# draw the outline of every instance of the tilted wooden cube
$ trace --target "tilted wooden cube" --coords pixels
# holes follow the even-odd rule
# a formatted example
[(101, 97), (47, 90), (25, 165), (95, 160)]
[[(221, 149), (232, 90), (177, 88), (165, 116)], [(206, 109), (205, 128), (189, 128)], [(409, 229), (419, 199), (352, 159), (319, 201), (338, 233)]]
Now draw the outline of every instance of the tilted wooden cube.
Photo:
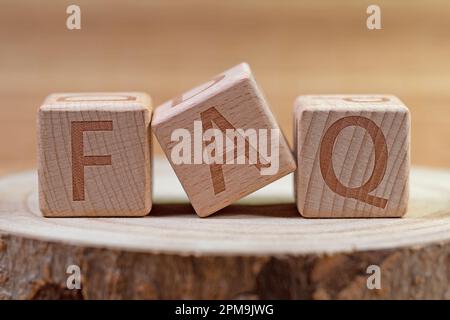
[(40, 208), (44, 215), (50, 217), (77, 216), (143, 216), (148, 214), (151, 209), (151, 154), (150, 123), (152, 114), (150, 97), (146, 93), (128, 92), (113, 92), (109, 93), (67, 93), (50, 95), (39, 109), (38, 120), (38, 154), (39, 196)]
[(215, 77), (210, 81), (168, 102), (156, 109), (152, 125), (153, 130), (198, 215), (205, 217), (295, 170), (295, 162), (287, 143), (274, 118), (267, 102), (257, 85), (247, 64), (243, 63)]
[(396, 96), (384, 95), (318, 95), (316, 96), (301, 96), (296, 100), (295, 107), (294, 135), (295, 155), (297, 159), (297, 168), (295, 176), (296, 201), (299, 212), (305, 217), (400, 217), (406, 213), (409, 193), (408, 181), (410, 165), (410, 115), (406, 106)]

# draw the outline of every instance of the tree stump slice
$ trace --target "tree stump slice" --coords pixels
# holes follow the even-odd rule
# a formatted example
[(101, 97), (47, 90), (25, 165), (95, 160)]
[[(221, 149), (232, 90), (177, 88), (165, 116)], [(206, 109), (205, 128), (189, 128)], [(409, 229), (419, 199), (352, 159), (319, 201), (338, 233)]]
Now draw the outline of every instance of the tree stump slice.
[[(411, 173), (411, 195), (408, 212), (404, 218), (386, 219), (304, 219), (298, 213), (293, 202), (292, 177), (288, 176), (260, 190), (248, 197), (208, 218), (198, 218), (190, 205), (177, 179), (166, 161), (156, 158), (154, 165), (154, 208), (148, 216), (141, 218), (43, 218), (38, 208), (36, 172), (31, 171), (0, 178), (0, 299), (40, 299), (53, 298), (84, 299), (374, 299), (408, 299), (413, 298), (450, 299), (450, 171), (414, 167)], [(82, 276), (82, 289), (70, 291), (65, 284), (69, 276), (66, 272), (68, 265), (79, 265)], [(379, 265), (381, 272), (381, 289), (368, 290), (366, 268), (371, 265)]]

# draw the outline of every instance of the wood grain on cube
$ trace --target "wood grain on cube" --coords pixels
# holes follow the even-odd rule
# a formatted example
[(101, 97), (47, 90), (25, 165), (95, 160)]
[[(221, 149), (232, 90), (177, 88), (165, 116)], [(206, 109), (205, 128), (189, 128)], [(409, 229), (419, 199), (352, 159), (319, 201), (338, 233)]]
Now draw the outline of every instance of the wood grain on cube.
[[(152, 128), (161, 146), (174, 169), (198, 216), (205, 217), (295, 170), (295, 161), (264, 96), (258, 87), (247, 64), (242, 63), (213, 78), (208, 82), (172, 99), (155, 110)], [(183, 129), (190, 134), (190, 151), (185, 161), (174, 161), (174, 157), (181, 152), (179, 146), (181, 139), (173, 136), (178, 129)], [(222, 149), (218, 143), (220, 139), (202, 140), (197, 143), (208, 129), (215, 129), (223, 134)], [(242, 143), (231, 144), (236, 140), (228, 134), (231, 130)], [(266, 151), (260, 145), (269, 140)], [(195, 154), (199, 149), (208, 153), (205, 159), (203, 152)], [(259, 134), (265, 131), (267, 140)], [(216, 156), (222, 157), (222, 163)], [(232, 131), (236, 129), (244, 131)]]
[(50, 95), (39, 109), (38, 120), (38, 146), (39, 200), (41, 210), (45, 216), (142, 216), (148, 214), (151, 208), (151, 154), (150, 123), (152, 114), (150, 97), (146, 93), (130, 92), (114, 92), (110, 93), (66, 93)]
[(295, 196), (299, 212), (306, 217), (399, 217), (404, 215), (407, 209), (409, 190), (408, 182), (410, 163), (410, 117), (408, 109), (397, 97), (388, 95), (320, 95), (316, 96), (300, 96), (295, 103), (294, 138), (295, 152), (298, 168), (295, 175)]

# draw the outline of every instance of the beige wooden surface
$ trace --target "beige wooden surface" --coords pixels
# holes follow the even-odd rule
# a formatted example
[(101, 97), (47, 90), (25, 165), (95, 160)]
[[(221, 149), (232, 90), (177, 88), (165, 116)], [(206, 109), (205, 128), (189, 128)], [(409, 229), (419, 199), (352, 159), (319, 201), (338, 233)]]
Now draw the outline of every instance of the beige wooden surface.
[(140, 218), (43, 218), (38, 206), (36, 175), (33, 171), (4, 177), (0, 181), (0, 232), (36, 239), (94, 247), (118, 248), (125, 251), (158, 252), (181, 254), (256, 255), (291, 254), (316, 254), (374, 250), (398, 249), (404, 247), (423, 247), (428, 245), (449, 243), (450, 239), (450, 172), (417, 167), (412, 170), (411, 183), (411, 197), (408, 213), (402, 218), (360, 219), (306, 219), (301, 217), (293, 202), (293, 191), (292, 176), (286, 176), (210, 217), (202, 219), (197, 217), (172, 169), (164, 159), (156, 159), (155, 164), (155, 181), (164, 181), (154, 191), (154, 208), (148, 216)]
[[(448, 260), (450, 253), (450, 171), (413, 168), (411, 178), (411, 199), (408, 213), (403, 218), (359, 219), (304, 219), (298, 213), (292, 199), (292, 177), (288, 176), (277, 181), (208, 218), (197, 217), (173, 172), (166, 161), (156, 160), (155, 165), (155, 180), (160, 182), (155, 191), (155, 204), (150, 216), (138, 218), (43, 218), (38, 208), (36, 173), (32, 171), (0, 178), (0, 299), (7, 299), (242, 299), (449, 299), (450, 267)], [(68, 275), (66, 271), (69, 265), (79, 265), (82, 277), (82, 290), (67, 290), (66, 283)], [(381, 274), (381, 290), (367, 290), (367, 268), (372, 265), (379, 266)]]
[[(444, 0), (430, 1), (377, 1), (382, 10), (382, 31), (368, 31), (365, 26), (366, 8), (373, 1), (312, 1), (239, 0), (223, 1), (161, 1), (78, 0), (82, 13), (82, 31), (68, 31), (65, 27), (66, 7), (74, 1), (49, 1), (3, 0), (0, 6), (0, 174), (36, 166), (36, 109), (48, 93), (58, 91), (117, 91), (134, 90), (150, 92), (156, 106), (241, 61), (248, 61), (273, 108), (275, 115), (290, 141), (292, 126), (292, 110), (295, 97), (301, 94), (338, 93), (388, 93), (398, 95), (412, 111), (412, 164), (450, 167), (450, 151), (448, 139), (450, 135), (450, 65), (448, 61), (450, 50), (450, 3)], [(161, 152), (156, 143), (155, 150)]]
[[(38, 208), (35, 171), (0, 178), (0, 299), (13, 299), (72, 298), (79, 299), (350, 299), (449, 299), (450, 268), (448, 262), (450, 251), (450, 172), (413, 167), (411, 178), (412, 187), (409, 211), (404, 218), (378, 219), (305, 219), (298, 214), (292, 199), (292, 179), (288, 176), (271, 184), (239, 202), (207, 218), (199, 219), (189, 204), (180, 184), (166, 161), (155, 160), (155, 181), (163, 181), (155, 191), (155, 205), (150, 215), (142, 218), (43, 218)], [(68, 265), (79, 265), (82, 276), (82, 290), (67, 290), (67, 269)], [(367, 268), (372, 265), (379, 266), (382, 279), (382, 290), (367, 290)]]

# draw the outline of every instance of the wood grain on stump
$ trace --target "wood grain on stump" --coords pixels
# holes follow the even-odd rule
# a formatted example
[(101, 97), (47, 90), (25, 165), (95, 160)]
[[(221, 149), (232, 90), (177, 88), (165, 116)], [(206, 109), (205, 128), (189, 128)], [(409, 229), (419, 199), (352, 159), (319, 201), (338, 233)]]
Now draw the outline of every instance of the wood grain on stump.
[[(408, 212), (404, 218), (384, 219), (303, 219), (296, 210), (292, 194), (292, 177), (286, 177), (208, 218), (198, 218), (190, 205), (180, 185), (167, 163), (158, 159), (155, 164), (154, 207), (149, 216), (142, 218), (43, 218), (38, 208), (36, 172), (27, 172), (0, 178), (0, 298), (38, 299), (53, 298), (86, 299), (120, 299), (124, 298), (161, 299), (183, 298), (202, 299), (231, 298), (343, 299), (402, 298), (423, 298), (450, 299), (450, 171), (413, 168), (411, 175), (411, 196)], [(82, 275), (82, 290), (70, 290), (66, 288), (67, 267), (73, 264), (80, 266)], [(366, 285), (368, 266), (374, 264), (381, 267), (381, 290), (369, 290)]]

